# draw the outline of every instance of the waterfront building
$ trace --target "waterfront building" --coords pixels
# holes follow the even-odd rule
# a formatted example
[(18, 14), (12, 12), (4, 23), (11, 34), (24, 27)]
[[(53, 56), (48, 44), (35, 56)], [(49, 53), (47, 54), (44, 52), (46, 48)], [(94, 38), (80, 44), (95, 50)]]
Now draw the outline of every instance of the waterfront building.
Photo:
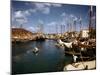
[(89, 30), (87, 29), (83, 29), (81, 32), (81, 37), (84, 38), (88, 38), (89, 36)]

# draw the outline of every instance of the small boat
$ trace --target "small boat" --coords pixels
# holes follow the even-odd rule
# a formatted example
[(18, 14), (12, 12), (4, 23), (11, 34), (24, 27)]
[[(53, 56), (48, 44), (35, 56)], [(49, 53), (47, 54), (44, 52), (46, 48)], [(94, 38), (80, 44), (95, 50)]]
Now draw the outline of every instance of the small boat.
[(39, 50), (36, 46), (33, 50), (33, 53), (38, 53), (39, 51)]

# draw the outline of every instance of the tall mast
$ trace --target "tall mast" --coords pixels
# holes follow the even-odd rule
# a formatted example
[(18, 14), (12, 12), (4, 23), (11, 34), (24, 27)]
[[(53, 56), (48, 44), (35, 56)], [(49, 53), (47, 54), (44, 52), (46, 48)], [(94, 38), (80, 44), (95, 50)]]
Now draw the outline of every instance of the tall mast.
[(93, 26), (92, 23), (93, 11), (93, 6), (91, 4), (89, 14), (89, 30), (90, 32)]
[(62, 35), (62, 24), (61, 26), (61, 37)]
[(58, 27), (56, 23), (56, 27), (55, 31), (56, 29), (56, 34), (58, 34)]
[(23, 28), (23, 25), (21, 23), (20, 28)]
[(75, 32), (76, 30), (76, 20), (72, 21), (74, 22), (73, 26), (74, 24), (73, 29)]
[(83, 26), (82, 25), (82, 20), (81, 15), (79, 19), (80, 31), (81, 31)]

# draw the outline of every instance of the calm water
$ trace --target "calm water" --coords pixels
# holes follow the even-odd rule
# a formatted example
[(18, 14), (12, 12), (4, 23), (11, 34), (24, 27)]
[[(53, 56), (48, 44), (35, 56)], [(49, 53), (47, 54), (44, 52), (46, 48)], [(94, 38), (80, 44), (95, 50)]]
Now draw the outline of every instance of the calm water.
[[(56, 41), (51, 40), (47, 40), (45, 41), (39, 42), (41, 41), (35, 42), (37, 41), (32, 42), (15, 44), (12, 45), (12, 55), (13, 53), (12, 58), (12, 73), (18, 74), (25, 73), (33, 73), (48, 72), (54, 72), (63, 71), (63, 69), (64, 65), (70, 63), (72, 59), (73, 58), (69, 56), (65, 56), (64, 53), (64, 49), (56, 47), (55, 45)], [(32, 50), (34, 47), (38, 47), (39, 49), (39, 50), (38, 54), (34, 54), (32, 51)]]

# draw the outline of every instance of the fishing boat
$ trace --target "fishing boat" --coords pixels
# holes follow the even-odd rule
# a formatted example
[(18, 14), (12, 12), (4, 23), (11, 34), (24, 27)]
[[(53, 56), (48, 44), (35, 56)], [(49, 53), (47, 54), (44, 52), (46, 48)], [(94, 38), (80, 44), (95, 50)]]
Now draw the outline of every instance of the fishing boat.
[(58, 45), (59, 44), (62, 46), (66, 46), (68, 48), (72, 48), (72, 43), (74, 42), (63, 42), (60, 38), (58, 41)]

